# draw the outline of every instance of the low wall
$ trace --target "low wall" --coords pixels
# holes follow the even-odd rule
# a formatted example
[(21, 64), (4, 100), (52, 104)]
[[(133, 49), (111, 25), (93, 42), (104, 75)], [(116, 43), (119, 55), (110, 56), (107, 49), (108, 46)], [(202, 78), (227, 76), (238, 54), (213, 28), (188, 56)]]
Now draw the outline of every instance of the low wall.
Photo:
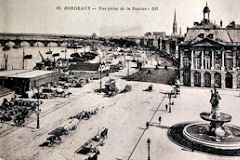
[(149, 82), (165, 84), (171, 84), (175, 79), (178, 75), (178, 73), (177, 69), (171, 69), (173, 68), (165, 69), (161, 68), (159, 69), (149, 68), (145, 68), (129, 76), (129, 80), (136, 81)]

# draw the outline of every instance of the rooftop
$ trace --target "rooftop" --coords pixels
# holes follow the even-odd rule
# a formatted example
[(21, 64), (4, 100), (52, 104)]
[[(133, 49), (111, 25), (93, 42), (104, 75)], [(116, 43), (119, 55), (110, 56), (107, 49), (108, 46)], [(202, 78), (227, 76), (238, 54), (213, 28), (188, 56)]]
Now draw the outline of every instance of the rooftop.
[(35, 70), (8, 70), (6, 71), (0, 71), (0, 77), (5, 77), (20, 78), (31, 78), (44, 75), (46, 74), (50, 74), (55, 72), (56, 71), (51, 71)]
[[(201, 38), (207, 37), (212, 34), (212, 39), (213, 39), (220, 42), (227, 43), (240, 43), (240, 30), (224, 29), (212, 29), (206, 30), (208, 29), (202, 29), (193, 28), (189, 29), (186, 36), (184, 40), (186, 42), (195, 40)], [(203, 37), (199, 36), (202, 35)]]
[(2, 86), (0, 86), (0, 98), (2, 95), (6, 95), (5, 94), (13, 92), (13, 91), (9, 89)]
[[(223, 45), (240, 45), (240, 25), (235, 23), (235, 21), (233, 21), (228, 25), (224, 28), (223, 26), (222, 28), (222, 20), (220, 21), (220, 25), (217, 24), (210, 21), (209, 16), (210, 10), (208, 6), (207, 7), (207, 3), (203, 10), (203, 19), (200, 23), (195, 21), (193, 27), (187, 29), (187, 33), (185, 38), (184, 40), (185, 44), (189, 44), (187, 43), (192, 42), (200, 41), (203, 39), (209, 38), (218, 43), (220, 43)], [(205, 14), (208, 13), (208, 17), (205, 17)]]

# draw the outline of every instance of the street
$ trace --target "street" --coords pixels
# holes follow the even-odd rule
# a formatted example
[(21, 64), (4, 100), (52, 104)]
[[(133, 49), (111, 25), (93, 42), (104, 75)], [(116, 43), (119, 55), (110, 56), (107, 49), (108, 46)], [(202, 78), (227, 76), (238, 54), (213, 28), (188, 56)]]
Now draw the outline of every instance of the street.
[[(36, 129), (36, 114), (32, 115), (24, 127), (8, 126), (10, 125), (1, 122), (1, 132), (3, 128), (7, 132), (1, 133), (0, 143), (3, 144), (0, 151), (2, 158), (7, 160), (40, 159), (59, 160), (72, 159), (86, 159), (83, 155), (74, 152), (87, 141), (98, 133), (104, 127), (108, 128), (109, 133), (104, 145), (98, 147), (100, 154), (98, 158), (101, 160), (124, 159), (135, 159), (133, 160), (147, 159), (147, 139), (151, 138), (150, 151), (151, 159), (176, 159), (180, 157), (191, 160), (194, 156), (198, 159), (229, 159), (229, 157), (219, 157), (203, 153), (188, 151), (170, 141), (167, 135), (168, 130), (172, 125), (183, 122), (192, 121), (202, 121), (199, 115), (201, 112), (210, 110), (210, 88), (197, 88), (181, 87), (181, 93), (174, 101), (171, 114), (165, 111), (165, 105), (169, 101), (162, 92), (168, 92), (171, 88), (170, 86), (161, 84), (153, 84), (153, 92), (144, 91), (151, 83), (127, 81), (120, 78), (127, 75), (127, 68), (122, 71), (110, 74), (110, 77), (115, 79), (117, 87), (122, 90), (126, 84), (132, 84), (132, 91), (111, 97), (104, 97), (104, 93), (97, 93), (93, 91), (99, 87), (99, 81), (94, 81), (86, 85), (82, 88), (69, 88), (73, 94), (72, 97), (64, 99), (60, 98), (45, 100), (40, 107), (42, 111), (40, 115), (40, 129)], [(69, 117), (78, 113), (84, 110), (88, 110), (94, 107), (98, 107), (98, 113), (88, 120), (81, 120), (77, 128), (68, 135), (62, 136), (62, 142), (51, 147), (39, 147), (47, 138), (49, 132), (66, 121)], [(232, 90), (219, 90), (221, 98), (220, 105), (223, 112), (231, 114), (233, 118), (231, 123), (235, 125), (240, 125), (238, 117), (239, 111), (236, 106), (240, 101), (237, 91)], [(159, 116), (162, 117), (161, 127), (157, 126)], [(151, 121), (149, 129), (145, 130), (147, 121)], [(103, 84), (110, 78), (105, 76), (103, 79)], [(131, 68), (130, 72), (135, 72), (136, 70)]]

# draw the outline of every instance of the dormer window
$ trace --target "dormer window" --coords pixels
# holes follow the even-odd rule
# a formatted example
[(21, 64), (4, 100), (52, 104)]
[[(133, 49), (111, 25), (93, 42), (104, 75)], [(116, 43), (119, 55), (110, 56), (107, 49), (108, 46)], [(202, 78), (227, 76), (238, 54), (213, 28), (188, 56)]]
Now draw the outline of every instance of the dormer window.
[(213, 34), (209, 34), (208, 37), (208, 38), (213, 39)]
[(198, 36), (198, 37), (203, 38), (204, 38), (204, 34), (202, 33), (201, 32)]

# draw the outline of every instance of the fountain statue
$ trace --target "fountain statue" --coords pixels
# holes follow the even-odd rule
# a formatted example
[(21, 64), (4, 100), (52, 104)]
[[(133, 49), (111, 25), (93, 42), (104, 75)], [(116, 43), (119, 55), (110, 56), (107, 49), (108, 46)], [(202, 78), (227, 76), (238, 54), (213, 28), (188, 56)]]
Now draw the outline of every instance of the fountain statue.
[(200, 113), (200, 116), (203, 120), (211, 122), (209, 123), (210, 124), (201, 122), (199, 123), (193, 123), (186, 126), (183, 131), (183, 135), (189, 140), (193, 142), (198, 143), (202, 145), (219, 149), (228, 149), (226, 150), (235, 149), (240, 149), (240, 128), (236, 126), (224, 124), (229, 122), (232, 120), (232, 116), (228, 114), (224, 113), (220, 111), (219, 102), (221, 98), (215, 87), (211, 92), (211, 96), (210, 100), (211, 106), (211, 112), (204, 112)]

